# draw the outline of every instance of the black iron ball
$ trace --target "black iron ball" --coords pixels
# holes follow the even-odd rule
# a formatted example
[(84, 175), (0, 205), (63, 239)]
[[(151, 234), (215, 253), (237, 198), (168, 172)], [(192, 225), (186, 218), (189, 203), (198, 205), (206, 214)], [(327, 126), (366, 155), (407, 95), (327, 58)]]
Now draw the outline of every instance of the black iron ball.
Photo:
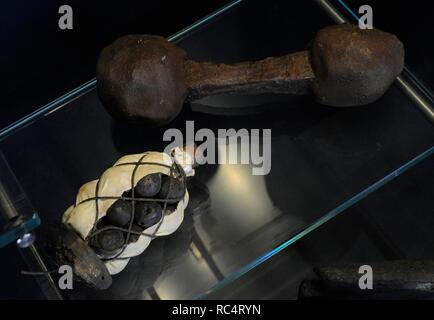
[(154, 202), (140, 202), (136, 203), (135, 210), (135, 223), (139, 226), (144, 229), (148, 228), (154, 225), (160, 221), (162, 217), (162, 208), (158, 203)]
[(125, 241), (124, 236), (124, 232), (123, 232), (119, 230), (112, 229), (108, 229), (103, 231), (96, 235), (96, 240), (95, 244), (102, 252), (106, 252), (108, 253), (113, 252), (119, 249), (124, 245)]
[(158, 195), (159, 200), (160, 199), (180, 199), (184, 196), (185, 192), (185, 186), (182, 180), (170, 176), (164, 175), (162, 178), (162, 180), (161, 189)]
[(131, 201), (119, 199), (112, 204), (107, 211), (106, 218), (107, 223), (115, 226), (124, 228), (129, 226), (131, 218), (132, 210), (132, 205)]
[(161, 174), (159, 173), (153, 173), (147, 175), (138, 181), (134, 191), (135, 191), (135, 196), (146, 198), (155, 197), (153, 196), (157, 195), (160, 190), (161, 186)]

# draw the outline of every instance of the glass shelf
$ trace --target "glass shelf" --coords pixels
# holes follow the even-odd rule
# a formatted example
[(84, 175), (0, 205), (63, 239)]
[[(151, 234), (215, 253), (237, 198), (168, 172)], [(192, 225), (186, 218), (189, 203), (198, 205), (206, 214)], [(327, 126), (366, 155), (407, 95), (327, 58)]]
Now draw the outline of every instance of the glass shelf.
[[(79, 187), (86, 182), (97, 178), (122, 155), (153, 150), (162, 151), (167, 144), (161, 140), (167, 128), (178, 128), (184, 132), (187, 120), (194, 121), (195, 129), (208, 128), (216, 132), (220, 128), (272, 129), (271, 148), (272, 152), (271, 173), (265, 176), (251, 176), (251, 165), (206, 165), (198, 168), (190, 190), (192, 200), (199, 204), (195, 210), (188, 210), (182, 226), (172, 235), (154, 240), (144, 254), (131, 260), (126, 269), (113, 279), (113, 285), (106, 291), (95, 291), (78, 284), (74, 290), (60, 292), (67, 298), (183, 299), (202, 298), (226, 285), (317, 228), (365, 197), (434, 153), (434, 132), (430, 121), (409, 96), (395, 84), (377, 103), (357, 108), (331, 108), (316, 104), (310, 96), (263, 95), (250, 97), (218, 96), (187, 105), (177, 119), (166, 127), (155, 129), (126, 125), (114, 122), (102, 106), (94, 89), (95, 81), (91, 81), (1, 132), (0, 148), (42, 220), (36, 244), (46, 264), (51, 265), (44, 252), (44, 229), (48, 222), (59, 221), (66, 208), (73, 203)], [(186, 50), (191, 58), (201, 61), (232, 62), (251, 60), (303, 50), (318, 29), (333, 23), (322, 7), (313, 2), (297, 1), (291, 11), (280, 11), (281, 0), (270, 2), (257, 0), (237, 1), (172, 37), (173, 41)]]
[[(433, 214), (434, 202), (432, 196), (434, 192), (434, 184), (429, 182), (434, 181), (434, 157), (430, 157), (406, 173), (345, 211), (342, 215), (326, 224), (295, 245), (287, 248), (279, 254), (220, 290), (211, 294), (210, 299), (248, 300), (253, 299), (298, 299), (301, 282), (315, 278), (314, 268), (326, 266), (340, 266), (355, 263), (362, 265), (394, 260), (427, 261), (434, 259), (434, 239), (432, 231), (434, 227), (434, 218)], [(408, 295), (409, 299), (426, 299), (427, 292), (414, 292)], [(377, 293), (377, 299), (401, 299), (399, 293), (382, 295)]]

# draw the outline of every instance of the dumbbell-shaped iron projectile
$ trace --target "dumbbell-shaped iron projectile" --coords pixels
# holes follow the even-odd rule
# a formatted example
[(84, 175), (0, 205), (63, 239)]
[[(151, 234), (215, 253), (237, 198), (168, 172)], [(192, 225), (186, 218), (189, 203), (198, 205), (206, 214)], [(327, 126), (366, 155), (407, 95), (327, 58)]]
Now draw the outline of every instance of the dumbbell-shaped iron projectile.
[(279, 57), (272, 57), (254, 62), (243, 62), (230, 65), (197, 62), (187, 59), (185, 51), (161, 37), (148, 35), (132, 35), (121, 37), (102, 51), (97, 66), (97, 85), (100, 98), (107, 109), (113, 116), (132, 121), (142, 121), (157, 125), (167, 124), (180, 112), (185, 101), (190, 101), (210, 95), (226, 93), (251, 94), (270, 92), (275, 93), (305, 94), (311, 92), (315, 95), (317, 101), (322, 104), (340, 107), (364, 105), (373, 102), (382, 96), (403, 68), (404, 58), (404, 49), (402, 43), (394, 35), (375, 29), (360, 30), (356, 25), (343, 24), (324, 28), (317, 33), (308, 50)]

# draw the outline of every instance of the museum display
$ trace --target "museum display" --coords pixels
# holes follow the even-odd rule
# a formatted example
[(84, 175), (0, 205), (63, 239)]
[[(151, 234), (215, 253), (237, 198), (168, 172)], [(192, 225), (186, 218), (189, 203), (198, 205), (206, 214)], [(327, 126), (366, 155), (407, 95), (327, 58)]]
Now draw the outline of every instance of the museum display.
[[(91, 300), (311, 299), (368, 297), (369, 292), (360, 293), (361, 266), (372, 266), (377, 294), (404, 297), (412, 291), (416, 298), (431, 296), (434, 243), (432, 209), (434, 145), (434, 103), (432, 92), (410, 62), (417, 60), (421, 50), (400, 27), (374, 19), (373, 27), (361, 28), (355, 4), (352, 12), (339, 1), (236, 0), (182, 29), (184, 23), (169, 30), (164, 19), (159, 22), (168, 29), (148, 25), (143, 13), (133, 25), (129, 15), (120, 17), (109, 36), (101, 31), (86, 34), (95, 44), (95, 50), (73, 43), (77, 50), (89, 55), (91, 77), (71, 91), (56, 79), (49, 80), (66, 93), (43, 105), (0, 130), (0, 249), (6, 270), (0, 277), (0, 293), (40, 299)], [(61, 38), (68, 33), (78, 43), (84, 38), (74, 36), (76, 31), (85, 32), (79, 19), (72, 30), (59, 30)], [(420, 59), (420, 64), (429, 71), (430, 59)], [(76, 73), (85, 73), (84, 59)], [(143, 3), (131, 5), (127, 11), (134, 11)]]
[[(381, 97), (402, 70), (404, 58), (403, 44), (393, 35), (376, 29), (361, 30), (355, 25), (344, 24), (322, 28), (315, 37), (309, 50), (280, 57), (274, 57), (255, 62), (246, 62), (230, 65), (195, 62), (187, 59), (184, 51), (161, 37), (148, 35), (122, 37), (102, 51), (97, 67), (98, 93), (104, 104), (111, 113), (133, 121), (141, 119), (152, 124), (164, 124), (170, 121), (178, 114), (186, 99), (190, 101), (210, 95), (229, 93), (257, 94), (266, 92), (304, 94), (309, 92), (310, 86), (320, 103), (333, 106), (353, 106), (371, 103)], [(188, 175), (182, 167), (178, 168), (177, 178), (172, 175), (172, 167), (178, 163), (163, 153), (147, 153), (136, 155), (124, 156), (102, 175), (100, 179), (89, 182), (80, 188), (75, 205), (70, 207), (63, 215), (63, 223), (73, 229), (96, 253), (104, 262), (107, 272), (103, 272), (107, 278), (122, 271), (128, 263), (129, 259), (142, 253), (147, 247), (153, 238), (173, 233), (181, 224), (184, 210), (188, 203), (188, 194), (183, 176)], [(75, 253), (74, 260), (78, 260), (81, 254)], [(76, 269), (78, 275), (84, 271)], [(98, 279), (101, 272), (96, 272)]]

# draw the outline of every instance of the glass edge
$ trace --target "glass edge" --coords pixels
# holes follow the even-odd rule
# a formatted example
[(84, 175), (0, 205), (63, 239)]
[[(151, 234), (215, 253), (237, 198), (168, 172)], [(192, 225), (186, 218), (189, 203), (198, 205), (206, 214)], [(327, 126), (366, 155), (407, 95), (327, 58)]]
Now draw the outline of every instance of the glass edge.
[[(250, 262), (240, 269), (232, 273), (223, 280), (216, 284), (206, 292), (195, 297), (194, 300), (202, 300), (207, 298), (211, 294), (219, 290), (238, 279), (247, 273), (310, 233), (334, 218), (344, 211), (405, 172), (434, 153), (434, 146), (426, 150), (397, 169), (393, 171), (333, 209), (325, 214), (320, 218), (278, 246), (267, 252), (260, 257)], [(418, 106), (427, 117), (432, 121), (434, 120), (434, 115), (432, 106), (405, 80), (401, 76), (397, 78), (397, 85), (405, 90), (408, 95)], [(339, 24), (348, 22), (346, 18), (327, 0), (315, 0), (320, 7), (325, 11), (334, 22)], [(343, 0), (338, 0), (338, 3), (357, 21), (358, 17), (354, 12)], [(416, 76), (410, 72), (415, 79), (410, 79), (410, 81), (418, 80)], [(427, 87), (422, 85), (427, 92), (432, 93)], [(405, 71), (408, 72), (408, 67), (405, 67)], [(433, 117), (431, 119), (431, 113), (433, 113)]]
[[(205, 299), (208, 295), (217, 291), (231, 283), (277, 254), (294, 243), (340, 214), (344, 211), (408, 170), (434, 153), (434, 147), (431, 147), (411, 160), (382, 178), (333, 209), (292, 237), (283, 243), (256, 259), (247, 264), (218, 283), (204, 293), (193, 299)], [(94, 78), (81, 85), (40, 108), (0, 130), (0, 141), (21, 129), (61, 108), (70, 102), (93, 89), (96, 84), (96, 79)], [(218, 16), (246, 0), (235, 0), (174, 34), (167, 39), (172, 42), (177, 41)], [(326, 0), (315, 0), (330, 16), (337, 23), (343, 23), (348, 21)], [(420, 87), (423, 94), (432, 99), (432, 91), (417, 78), (406, 66), (406, 70), (410, 73), (409, 81)], [(407, 81), (404, 80), (408, 90), (413, 91), (411, 99), (419, 99), (415, 101), (419, 106), (423, 100), (425, 103), (424, 108), (428, 108), (434, 114), (432, 107), (415, 91)], [(353, 18), (357, 19), (358, 17), (344, 1), (338, 0), (344, 9), (348, 11)]]
[[(38, 120), (48, 115), (61, 108), (67, 104), (95, 88), (96, 84), (96, 78), (93, 78), (56, 99), (16, 121), (0, 130), (0, 142), (2, 141), (14, 133), (28, 126)], [(22, 256), (26, 263), (30, 264), (29, 260), (33, 260), (39, 267), (43, 271), (48, 283), (49, 292), (42, 292), (49, 299), (63, 299), (63, 297), (57, 289), (51, 276), (48, 271), (42, 258), (35, 245), (31, 245), (30, 250), (30, 254), (26, 257), (22, 251)], [(234, 0), (224, 6), (176, 33), (168, 38), (169, 41), (177, 41), (188, 34), (196, 30), (201, 26), (207, 23), (246, 0)], [(38, 284), (40, 279), (35, 275)]]
[(312, 223), (307, 227), (297, 233), (286, 241), (254, 260), (250, 262), (240, 269), (232, 273), (223, 280), (219, 282), (206, 292), (193, 298), (199, 300), (206, 299), (206, 297), (233, 282), (282, 251), (297, 241), (301, 239), (329, 221), (336, 217), (347, 209), (364, 199), (369, 195), (404, 173), (417, 164), (434, 154), (434, 146), (428, 149), (390, 173), (355, 195), (328, 212)]

